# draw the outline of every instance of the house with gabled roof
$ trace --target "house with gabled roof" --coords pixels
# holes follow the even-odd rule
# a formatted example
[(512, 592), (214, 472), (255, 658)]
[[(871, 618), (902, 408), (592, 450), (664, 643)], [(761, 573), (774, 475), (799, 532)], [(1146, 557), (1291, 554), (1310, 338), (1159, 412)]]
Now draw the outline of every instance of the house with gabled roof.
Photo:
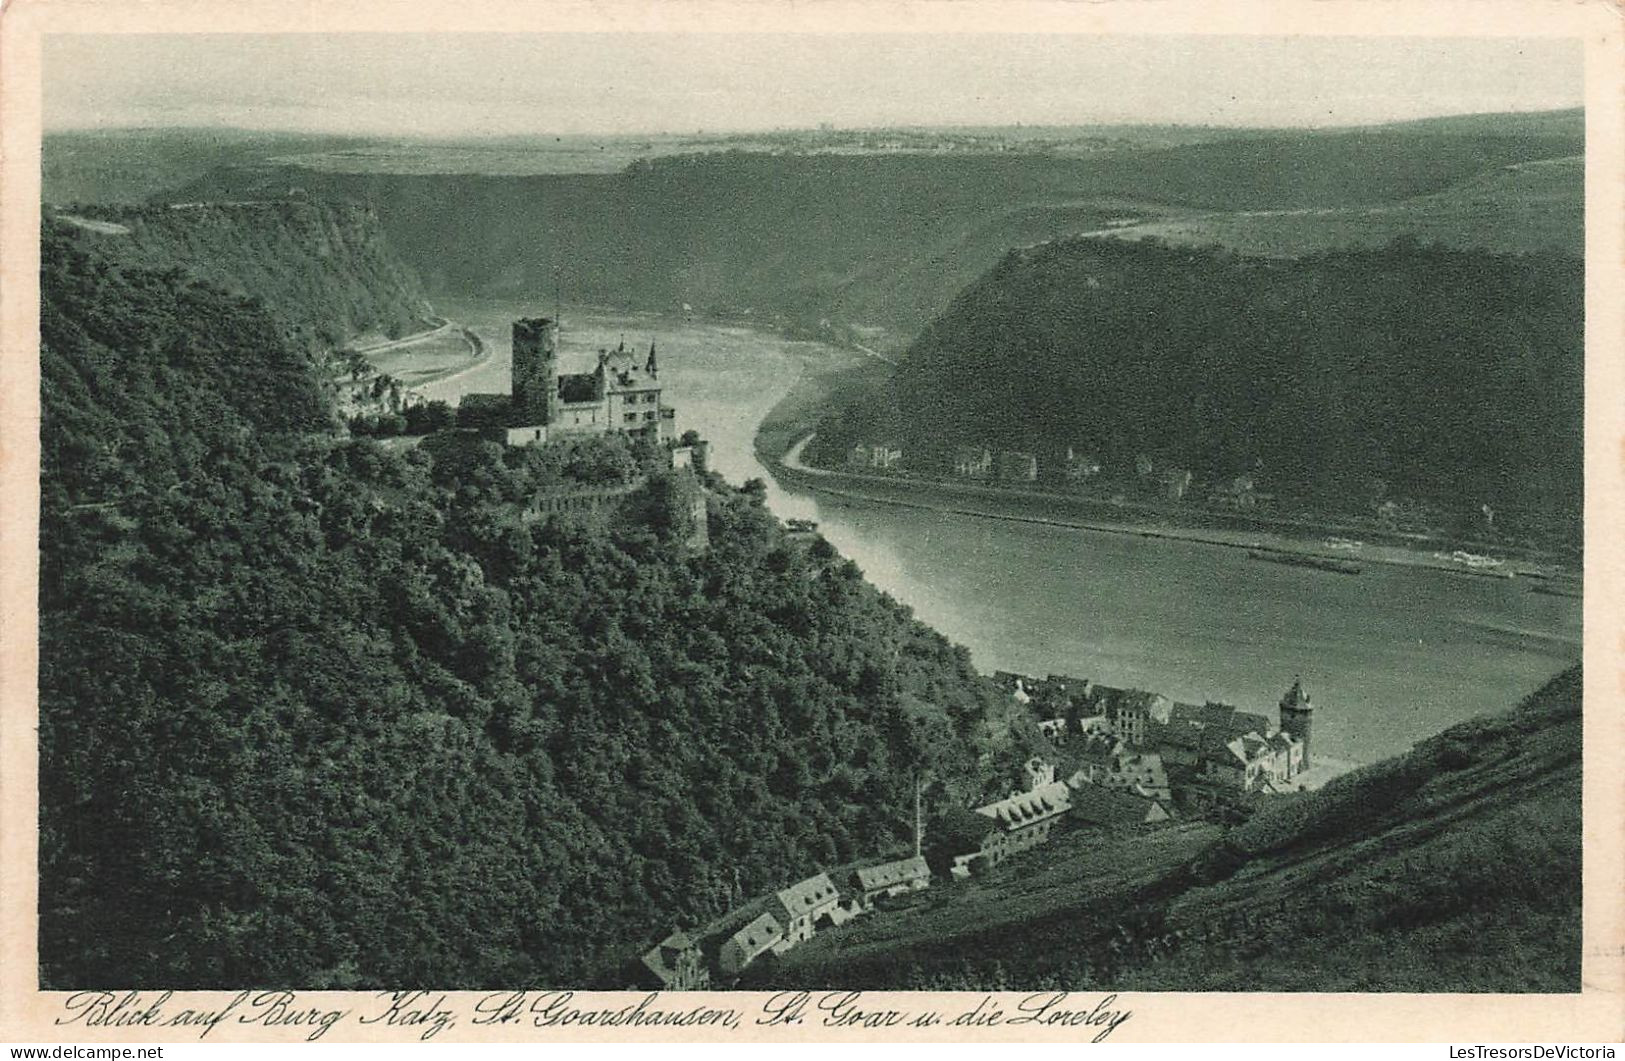
[(661, 990), (703, 990), (709, 986), (710, 978), (700, 946), (686, 933), (678, 929), (641, 956), (637, 972), (638, 986)]
[(1135, 829), (1168, 821), (1171, 816), (1161, 803), (1121, 790), (1113, 790), (1094, 785), (1083, 785), (1074, 790), (1072, 796), (1071, 816), (1079, 823), (1090, 826), (1111, 829)]
[(1203, 776), (1243, 791), (1255, 791), (1274, 778), (1274, 751), (1268, 738), (1256, 733), (1250, 733), (1208, 750), (1202, 761)]
[(1000, 450), (995, 461), (998, 480), (1009, 482), (1032, 482), (1037, 480), (1039, 468), (1036, 456), (1030, 453), (1010, 450)]
[(876, 899), (921, 890), (929, 886), (931, 874), (923, 856), (908, 858), (856, 869), (851, 874), (852, 886), (862, 910), (872, 909)]
[(987, 835), (978, 853), (991, 867), (1013, 854), (1045, 843), (1055, 828), (1061, 824), (1070, 804), (1070, 791), (1064, 782), (1054, 781), (1025, 792), (1013, 794), (1005, 799), (976, 808), (975, 813), (994, 822), (995, 829)]
[(740, 972), (758, 957), (782, 943), (785, 929), (773, 913), (767, 912), (760, 915), (736, 932), (725, 941), (719, 953), (718, 966), (725, 974), (734, 975)]
[(840, 896), (836, 887), (826, 873), (819, 873), (776, 893), (769, 907), (783, 926), (783, 939), (774, 949), (783, 951), (814, 935), (819, 918), (827, 915), (839, 904)]
[(1165, 723), (1151, 725), (1147, 739), (1169, 764), (1200, 767), (1204, 760), (1212, 758), (1225, 759), (1224, 747), (1233, 741), (1250, 734), (1265, 738), (1276, 730), (1264, 715), (1240, 711), (1228, 704), (1208, 702), (1201, 705), (1174, 702)]
[(1092, 713), (1105, 715), (1111, 724), (1112, 731), (1124, 740), (1135, 745), (1145, 744), (1153, 726), (1166, 723), (1171, 713), (1172, 701), (1161, 695), (1139, 690), (1114, 688), (1096, 684), (1092, 686), (1089, 693), (1088, 706)]
[(954, 466), (955, 474), (962, 477), (976, 479), (986, 479), (991, 476), (993, 465), (993, 454), (986, 446), (960, 446), (954, 450)]

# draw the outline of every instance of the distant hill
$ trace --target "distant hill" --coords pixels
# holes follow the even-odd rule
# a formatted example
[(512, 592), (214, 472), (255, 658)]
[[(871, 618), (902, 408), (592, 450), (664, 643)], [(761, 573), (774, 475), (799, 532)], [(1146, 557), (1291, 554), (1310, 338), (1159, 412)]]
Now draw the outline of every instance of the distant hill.
[(825, 460), (837, 460), (851, 442), (886, 434), (901, 440), (914, 469), (951, 471), (955, 445), (974, 444), (1036, 453), (1048, 475), (1058, 476), (1067, 447), (1094, 454), (1119, 471), (1146, 454), (1159, 466), (1184, 467), (1208, 482), (1249, 473), (1261, 489), (1286, 493), (1327, 510), (1361, 511), (1377, 493), (1423, 501), (1463, 515), (1488, 503), (1511, 524), (1578, 535), (1583, 451), (1583, 274), (1579, 261), (1562, 256), (1498, 256), (1396, 245), (1377, 251), (1343, 252), (1288, 262), (1270, 262), (1145, 243), (1079, 239), (1011, 253), (924, 330), (894, 373), (893, 387), (825, 423), (818, 439)]
[(1080, 162), (1040, 157), (796, 156), (726, 153), (658, 159), (617, 174), (543, 177), (424, 176), (330, 173), (290, 168), (241, 167), (221, 170), (172, 194), (171, 198), (212, 200), (284, 195), (291, 185), (314, 197), (363, 202), (378, 215), (394, 244), (423, 277), (431, 293), (549, 293), (561, 282), (566, 300), (673, 310), (686, 304), (704, 313), (750, 314), (810, 329), (826, 318), (913, 328), (1014, 242), (1029, 242), (1100, 227), (1120, 210), (1114, 203), (1077, 202)]
[(1581, 154), (1584, 143), (1583, 133), (1552, 135), (1500, 135), (1483, 132), (1443, 134), (1380, 128), (1371, 131), (1282, 133), (1256, 139), (1201, 143), (1101, 161), (1095, 168), (1102, 189), (1110, 194), (1133, 195), (1153, 202), (1231, 211), (1369, 205), (1436, 193), (1487, 170), (1527, 161)]
[(1489, 112), (1435, 116), (1362, 127), (1361, 131), (1380, 130), (1399, 134), (1422, 135), (1485, 135), (1514, 136), (1558, 142), (1572, 142), (1585, 136), (1585, 112), (1581, 107), (1552, 110), (1509, 112)]
[(376, 218), (355, 204), (282, 199), (263, 202), (156, 206), (91, 206), (47, 213), (47, 221), (61, 238), (80, 242), (100, 260), (149, 269), (179, 269), (238, 294), (259, 299), (289, 328), (295, 341), (315, 351), (336, 348), (361, 333), (406, 334), (424, 327), (432, 313), (414, 272), (396, 256)]
[[(734, 314), (804, 330), (850, 323), (876, 325), (904, 338), (944, 308), (956, 292), (1014, 247), (1090, 233), (1163, 234), (1174, 240), (1243, 246), (1249, 253), (1295, 255), (1409, 234), (1454, 246), (1580, 253), (1579, 186), (1525, 200), (1514, 185), (1470, 204), (1435, 198), (1512, 166), (1581, 154), (1584, 134), (1572, 112), (1551, 116), (1484, 116), (1361, 130), (1233, 131), (1188, 143), (1138, 134), (1132, 145), (1093, 154), (775, 154), (735, 151), (640, 161), (621, 173), (533, 177), (316, 171), (261, 162), (220, 167), (158, 198), (173, 201), (279, 198), (295, 188), (310, 196), (363, 202), (376, 212), (390, 239), (434, 293), (548, 292), (562, 279), (566, 299), (623, 306)], [(1328, 215), (1280, 217), (1280, 211), (1332, 211)]]
[(1243, 823), (1214, 838), (1211, 826), (1186, 825), (1123, 838), (1062, 839), (1012, 862), (982, 881), (935, 885), (927, 907), (853, 923), (789, 953), (763, 976), (763, 984), (789, 988), (1330, 992), (1571, 992), (1579, 990), (1581, 962), (1581, 673), (1577, 668), (1558, 676), (1512, 711), (1463, 722), (1401, 756), (1334, 780), (1319, 792), (1269, 798)]
[(194, 180), (215, 166), (258, 162), (285, 153), (343, 150), (355, 144), (354, 138), (288, 133), (276, 133), (217, 127), (166, 127), (46, 132), (42, 139), (42, 201), (51, 204), (98, 203), (139, 204), (156, 194)]

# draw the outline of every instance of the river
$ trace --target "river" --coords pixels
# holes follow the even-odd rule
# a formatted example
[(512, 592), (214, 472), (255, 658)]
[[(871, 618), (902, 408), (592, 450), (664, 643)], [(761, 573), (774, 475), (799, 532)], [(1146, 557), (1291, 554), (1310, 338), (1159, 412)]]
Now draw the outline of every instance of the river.
[[(732, 482), (758, 477), (769, 483), (769, 503), (781, 517), (813, 518), (833, 545), (861, 566), (869, 580), (912, 608), (919, 618), (970, 649), (979, 669), (1072, 674), (1113, 685), (1151, 689), (1185, 701), (1220, 700), (1273, 716), (1275, 702), (1299, 674), (1315, 700), (1314, 744), (1323, 754), (1358, 761), (1381, 759), (1474, 714), (1505, 709), (1581, 656), (1580, 601), (1530, 592), (1528, 583), (1424, 569), (1370, 565), (1356, 577), (1249, 560), (1244, 550), (900, 508), (784, 490), (755, 459), (752, 444), (755, 428), (807, 367), (844, 354), (739, 327), (681, 318), (571, 310), (564, 313), (564, 369), (586, 371), (598, 347), (624, 342), (642, 352), (655, 341), (669, 401), (677, 407), (679, 430), (695, 428), (712, 443), (712, 465)], [(492, 356), (474, 369), (423, 388), (432, 397), (454, 399), (463, 392), (508, 389), (510, 320), (546, 310), (497, 301), (443, 300), (436, 308), (485, 338)]]

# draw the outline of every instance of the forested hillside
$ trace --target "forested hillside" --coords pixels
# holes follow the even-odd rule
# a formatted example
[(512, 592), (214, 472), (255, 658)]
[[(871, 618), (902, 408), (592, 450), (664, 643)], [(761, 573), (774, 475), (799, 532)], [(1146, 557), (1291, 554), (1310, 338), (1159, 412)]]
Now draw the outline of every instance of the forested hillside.
[(87, 206), (67, 208), (52, 223), (63, 238), (72, 237), (92, 248), (99, 258), (142, 268), (179, 268), (237, 294), (251, 295), (266, 305), (290, 330), (294, 342), (318, 354), (334, 349), (361, 333), (378, 333), (393, 337), (424, 328), (431, 311), (414, 272), (397, 257), (375, 216), (355, 204), (281, 199), (267, 202), (149, 206)]
[(899, 842), (911, 827), (915, 768), (930, 770), (933, 800), (969, 801), (1006, 785), (1037, 733), (1006, 725), (965, 653), (918, 623), (825, 546), (788, 543), (756, 490), (712, 484), (710, 550), (693, 553), (660, 521), (611, 527), (516, 520), (516, 503), (550, 467), (492, 444), (456, 463), (333, 437), (312, 365), (267, 307), (186, 275), (112, 263), (47, 228), (42, 269), (43, 479), (40, 620), (40, 933), (42, 980), (48, 988), (582, 984), (646, 941), (723, 910), (736, 883), (748, 896)]
[(1309, 499), (1322, 510), (1358, 510), (1385, 496), (1424, 501), (1462, 518), (1488, 503), (1506, 524), (1578, 534), (1583, 452), (1583, 270), (1579, 260), (1556, 255), (1496, 256), (1395, 243), (1384, 250), (1327, 254), (1289, 263), (1153, 245), (1082, 239), (1011, 253), (924, 331), (896, 371), (891, 393), (826, 424), (819, 434), (830, 455), (852, 440), (886, 434), (901, 438), (913, 468), (951, 470), (953, 446), (974, 443), (1033, 452), (1056, 475), (1067, 447), (1099, 455), (1109, 468), (1132, 468), (1139, 454), (1212, 481), (1249, 473), (1263, 490)]

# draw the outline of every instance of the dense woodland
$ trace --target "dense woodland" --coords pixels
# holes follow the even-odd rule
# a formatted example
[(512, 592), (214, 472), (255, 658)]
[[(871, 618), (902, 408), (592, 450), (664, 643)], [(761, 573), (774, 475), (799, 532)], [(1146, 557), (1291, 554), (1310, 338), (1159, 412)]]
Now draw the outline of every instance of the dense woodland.
[(427, 327), (430, 309), (416, 276), (398, 260), (373, 216), (355, 204), (305, 201), (284, 197), (270, 202), (197, 204), (179, 206), (89, 206), (64, 208), (64, 213), (122, 227), (124, 233), (92, 232), (66, 221), (51, 221), (64, 238), (72, 236), (94, 247), (97, 256), (143, 268), (178, 268), (237, 294), (250, 295), (262, 302), (288, 330), (291, 341), (317, 355), (334, 350), (361, 332), (396, 337)]
[(894, 375), (893, 388), (820, 429), (828, 460), (853, 439), (897, 436), (915, 468), (951, 470), (954, 445), (981, 444), (1032, 452), (1056, 475), (1067, 447), (1098, 455), (1109, 470), (1131, 469), (1140, 453), (1209, 481), (1252, 474), (1261, 490), (1308, 499), (1323, 510), (1363, 511), (1386, 497), (1426, 502), (1464, 520), (1489, 503), (1503, 525), (1579, 540), (1583, 452), (1583, 270), (1580, 260), (1558, 255), (1501, 256), (1396, 243), (1383, 250), (1336, 253), (1284, 263), (1149, 244), (1082, 239), (1012, 253), (923, 332)]
[(515, 519), (516, 501), (551, 475), (603, 481), (635, 471), (636, 453), (616, 448), (549, 461), (492, 445), (396, 453), (335, 434), (312, 360), (268, 307), (182, 273), (121, 265), (47, 228), (42, 259), (42, 389), (40, 887), (42, 978), (52, 988), (122, 985), (163, 987), (580, 984), (671, 929), (720, 912), (736, 883), (746, 896), (777, 888), (820, 867), (887, 850), (909, 834), (916, 770), (927, 772), (932, 801), (967, 802), (1004, 786), (1038, 735), (1006, 724), (965, 655), (871, 587), (826, 545), (788, 543), (755, 486), (712, 485), (709, 551), (694, 553), (658, 518), (612, 525)]

